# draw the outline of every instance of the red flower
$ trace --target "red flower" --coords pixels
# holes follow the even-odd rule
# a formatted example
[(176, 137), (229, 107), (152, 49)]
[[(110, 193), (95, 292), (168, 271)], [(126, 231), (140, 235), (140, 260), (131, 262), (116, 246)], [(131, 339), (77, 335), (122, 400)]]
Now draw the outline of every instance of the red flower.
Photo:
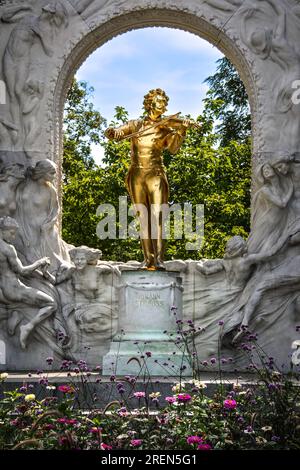
[(74, 388), (68, 385), (60, 385), (59, 387), (58, 385), (58, 390), (63, 393), (67, 394), (68, 393), (74, 393)]
[(104, 443), (101, 443), (100, 447), (102, 451), (103, 450), (112, 450), (112, 446), (110, 446)]

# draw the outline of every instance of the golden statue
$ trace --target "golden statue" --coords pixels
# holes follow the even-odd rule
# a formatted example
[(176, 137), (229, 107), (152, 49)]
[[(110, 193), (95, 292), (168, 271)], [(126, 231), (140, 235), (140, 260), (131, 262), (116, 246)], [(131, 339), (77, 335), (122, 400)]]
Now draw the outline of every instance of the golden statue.
[(175, 115), (166, 117), (161, 116), (166, 110), (169, 99), (164, 91), (158, 88), (150, 91), (144, 98), (145, 119), (132, 120), (117, 128), (108, 128), (105, 132), (106, 137), (112, 140), (131, 139), (131, 165), (126, 180), (126, 185), (140, 223), (140, 230), (144, 259), (141, 268), (146, 269), (164, 269), (164, 251), (162, 205), (168, 205), (169, 188), (162, 157), (163, 150), (167, 149), (173, 154), (177, 153), (185, 137), (187, 129), (193, 125), (200, 127), (191, 121), (178, 118), (179, 113)]

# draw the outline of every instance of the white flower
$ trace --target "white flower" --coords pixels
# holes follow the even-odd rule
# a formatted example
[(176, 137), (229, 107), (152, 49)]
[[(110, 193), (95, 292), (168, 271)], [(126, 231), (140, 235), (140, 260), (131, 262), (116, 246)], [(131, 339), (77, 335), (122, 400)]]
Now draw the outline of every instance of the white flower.
[(241, 384), (237, 382), (237, 383), (233, 385), (233, 389), (234, 391), (238, 391), (242, 389), (242, 385)]
[(272, 431), (272, 426), (265, 426), (261, 428), (263, 432), (264, 431), (265, 432)]
[(29, 394), (25, 396), (24, 399), (26, 402), (34, 401), (36, 398), (37, 397), (33, 394)]
[(185, 383), (183, 382), (181, 383), (179, 383), (175, 385), (172, 387), (172, 391), (176, 393), (180, 393), (183, 389), (184, 391), (185, 385)]
[(258, 437), (255, 439), (257, 444), (259, 445), (263, 445), (263, 444), (267, 443), (267, 440), (261, 437)]
[(149, 397), (153, 399), (159, 398), (161, 395), (161, 393), (159, 392), (154, 392), (150, 394), (149, 393)]
[(57, 388), (54, 386), (49, 385), (45, 387), (47, 388), (45, 389), (50, 390), (54, 390)]
[(3, 379), (3, 381), (7, 379), (8, 377), (8, 373), (2, 373), (1, 372), (0, 377), (1, 382)]
[(203, 389), (207, 388), (207, 387), (206, 383), (199, 380), (191, 380), (189, 383), (195, 387), (200, 390)]

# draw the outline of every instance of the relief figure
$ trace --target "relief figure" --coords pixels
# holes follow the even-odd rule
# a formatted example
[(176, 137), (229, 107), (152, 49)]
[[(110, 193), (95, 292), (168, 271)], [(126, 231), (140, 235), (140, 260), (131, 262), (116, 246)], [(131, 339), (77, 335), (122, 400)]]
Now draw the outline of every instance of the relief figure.
[(69, 259), (64, 242), (60, 239), (58, 228), (59, 211), (60, 211), (56, 189), (53, 184), (56, 177), (56, 166), (54, 162), (46, 159), (37, 162), (35, 167), (29, 167), (27, 171), (27, 179), (18, 187), (17, 198), (18, 205), (16, 216), (20, 226), (20, 243), (19, 250), (26, 258), (30, 262), (35, 259), (46, 256), (50, 258), (51, 262), (51, 268), (54, 269), (60, 264), (62, 259), (68, 260)]
[(0, 175), (0, 217), (7, 216), (11, 216), (15, 214), (17, 205), (16, 198), (16, 191), (17, 187), (21, 182), (25, 180), (25, 167), (20, 164), (7, 164), (1, 168)]
[[(9, 8), (2, 13), (1, 21), (7, 23), (17, 23), (11, 32), (5, 50), (3, 57), (3, 77), (6, 84), (9, 101), (11, 120), (14, 125), (18, 128), (18, 134), (17, 138), (19, 143), (23, 144), (24, 137), (22, 130), (22, 116), (24, 105), (24, 89), (29, 77), (31, 62), (31, 51), (34, 45), (38, 42), (42, 46), (44, 53), (50, 57), (54, 54), (51, 46), (54, 36), (54, 32), (62, 26), (67, 24), (67, 12), (62, 3), (58, 1), (53, 1), (42, 7), (42, 12), (38, 15), (34, 14), (29, 7), (18, 6)], [(13, 138), (17, 139), (15, 133)]]
[[(20, 342), (22, 349), (26, 349), (28, 338), (35, 328), (55, 312), (56, 308), (54, 299), (40, 290), (30, 287), (23, 282), (23, 278), (30, 277), (38, 269), (49, 265), (50, 262), (48, 258), (43, 258), (36, 261), (32, 265), (25, 266), (22, 264), (12, 243), (14, 240), (19, 227), (15, 219), (8, 217), (2, 217), (0, 220), (0, 258), (1, 262), (0, 281), (0, 302), (5, 304), (18, 303), (21, 311), (23, 305), (37, 308), (38, 312), (29, 322), (20, 326)], [(12, 334), (16, 325), (20, 321), (17, 310), (12, 313), (13, 317), (7, 322)]]

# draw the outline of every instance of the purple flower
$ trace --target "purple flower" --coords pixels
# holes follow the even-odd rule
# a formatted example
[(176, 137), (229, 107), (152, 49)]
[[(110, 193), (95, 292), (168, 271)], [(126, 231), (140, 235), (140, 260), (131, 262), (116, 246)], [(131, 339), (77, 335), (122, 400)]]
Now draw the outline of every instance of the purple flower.
[(228, 410), (235, 409), (237, 406), (237, 402), (233, 399), (229, 398), (225, 400), (224, 399), (223, 405), (225, 409), (230, 409)]
[(203, 443), (203, 439), (201, 437), (197, 436), (188, 436), (187, 439), (187, 443), (190, 445), (197, 444), (201, 444)]
[(131, 440), (130, 444), (132, 445), (130, 446), (137, 447), (138, 447), (142, 445), (142, 440), (140, 439), (134, 439), (132, 440)]
[(56, 428), (55, 427), (54, 425), (49, 423), (50, 424), (46, 424), (43, 426), (44, 430), (49, 431)]
[(210, 444), (206, 443), (202, 443), (198, 445), (197, 450), (205, 451), (212, 450), (212, 446)]
[(145, 352), (145, 354), (147, 357), (151, 357), (152, 355), (153, 354), (149, 351)]
[(141, 398), (145, 398), (145, 392), (141, 392), (141, 391), (139, 392), (134, 392), (133, 395), (134, 397), (139, 399)]
[(211, 358), (210, 360), (211, 364), (216, 364), (217, 361), (216, 358)]
[(53, 357), (48, 357), (46, 360), (46, 362), (49, 364), (47, 365), (52, 365), (52, 364), (54, 361)]
[(218, 322), (219, 326), (223, 326), (224, 325), (224, 321), (221, 320)]
[(179, 402), (184, 402), (182, 403), (188, 402), (193, 399), (192, 398), (189, 394), (183, 393), (181, 393), (177, 395), (177, 398)]

